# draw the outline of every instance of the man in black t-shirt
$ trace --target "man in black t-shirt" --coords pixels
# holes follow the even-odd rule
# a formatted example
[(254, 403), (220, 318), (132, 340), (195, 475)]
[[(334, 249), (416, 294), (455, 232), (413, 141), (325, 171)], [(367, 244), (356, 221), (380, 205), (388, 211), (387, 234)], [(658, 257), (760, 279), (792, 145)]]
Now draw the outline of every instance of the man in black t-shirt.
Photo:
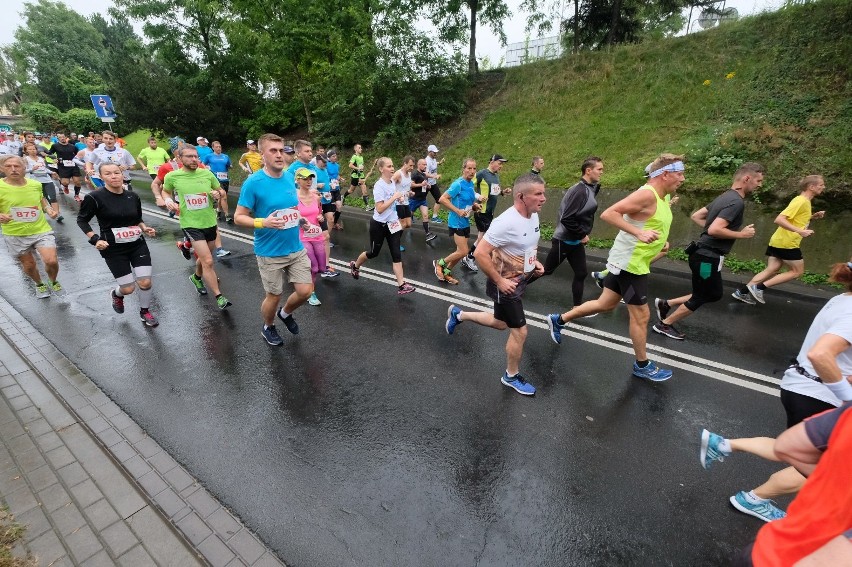
[(425, 238), (427, 242), (435, 239), (436, 235), (430, 231), (429, 224), (429, 209), (426, 201), (429, 190), (428, 178), (426, 176), (426, 159), (419, 159), (415, 168), (411, 174), (411, 193), (409, 201), (409, 206), (412, 214), (419, 209), (425, 234)]
[(78, 152), (76, 146), (70, 142), (68, 138), (63, 132), (58, 135), (58, 142), (53, 144), (47, 151), (47, 155), (56, 156), (57, 162), (57, 171), (63, 191), (67, 194), (69, 193), (69, 184), (73, 181), (75, 192), (75, 197), (79, 196), (81, 185), (81, 172), (74, 160)]
[[(744, 164), (735, 172), (732, 187), (705, 207), (692, 214), (692, 220), (702, 227), (703, 231), (697, 242), (689, 250), (689, 264), (692, 274), (692, 294), (669, 300), (659, 298), (655, 299), (656, 312), (659, 320), (652, 328), (656, 332), (681, 341), (686, 337), (673, 327), (674, 323), (690, 315), (704, 304), (718, 301), (722, 296), (723, 290), (721, 272), (724, 256), (730, 252), (735, 240), (754, 237), (756, 231), (751, 223), (742, 229), (745, 197), (762, 186), (764, 169), (762, 165), (753, 162)], [(669, 314), (673, 307), (678, 307), (673, 313)]]

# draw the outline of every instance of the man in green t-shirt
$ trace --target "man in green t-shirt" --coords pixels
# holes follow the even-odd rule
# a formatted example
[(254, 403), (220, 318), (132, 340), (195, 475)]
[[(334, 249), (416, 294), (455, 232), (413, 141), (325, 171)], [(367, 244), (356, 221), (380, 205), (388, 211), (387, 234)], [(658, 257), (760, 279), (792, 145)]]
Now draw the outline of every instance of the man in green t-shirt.
[(147, 170), (152, 179), (155, 178), (159, 167), (169, 160), (169, 155), (165, 149), (158, 147), (156, 137), (149, 137), (148, 142), (148, 147), (142, 149), (137, 156), (137, 161), (143, 170)]
[(354, 153), (349, 162), (350, 174), (350, 187), (345, 195), (351, 195), (356, 188), (360, 188), (366, 212), (372, 212), (373, 208), (369, 204), (369, 200), (367, 195), (366, 178), (364, 171), (364, 158), (362, 154), (362, 148), (361, 144), (355, 144), (353, 149)]
[[(45, 298), (50, 296), (51, 291), (60, 292), (62, 288), (57, 279), (59, 269), (54, 234), (52, 229), (45, 219), (45, 213), (52, 218), (58, 217), (58, 209), (53, 209), (43, 195), (41, 184), (37, 181), (25, 178), (25, 161), (17, 156), (5, 156), (0, 167), (5, 175), (5, 179), (0, 179), (0, 229), (9, 252), (21, 262), (22, 270), (36, 283), (36, 297)], [(37, 250), (42, 259), (48, 276), (48, 283), (43, 283), (32, 251)]]
[[(197, 258), (195, 273), (189, 278), (200, 295), (207, 295), (207, 286), (213, 291), (218, 306), (222, 311), (233, 304), (220, 292), (214, 266), (212, 252), (218, 233), (215, 203), (225, 195), (215, 175), (208, 169), (200, 169), (196, 147), (186, 144), (176, 151), (181, 168), (165, 175), (162, 192), (167, 209), (175, 212), (179, 211), (180, 225), (187, 239), (191, 242)], [(180, 205), (173, 199), (173, 195), (177, 196)]]

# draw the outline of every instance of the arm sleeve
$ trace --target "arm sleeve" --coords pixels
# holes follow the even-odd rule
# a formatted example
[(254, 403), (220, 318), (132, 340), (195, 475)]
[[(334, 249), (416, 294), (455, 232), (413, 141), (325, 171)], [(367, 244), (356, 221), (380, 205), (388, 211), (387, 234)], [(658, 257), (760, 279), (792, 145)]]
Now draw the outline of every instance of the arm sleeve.
[(97, 203), (91, 194), (87, 194), (84, 198), (77, 216), (77, 225), (85, 234), (93, 230), (89, 222), (95, 215), (97, 208)]

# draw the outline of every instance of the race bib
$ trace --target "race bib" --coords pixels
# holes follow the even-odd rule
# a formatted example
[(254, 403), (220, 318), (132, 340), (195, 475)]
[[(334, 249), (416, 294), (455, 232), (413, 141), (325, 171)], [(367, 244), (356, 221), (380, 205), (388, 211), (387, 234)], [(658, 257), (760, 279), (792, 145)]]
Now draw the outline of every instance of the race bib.
[(536, 265), (537, 257), (537, 248), (533, 248), (525, 251), (524, 264), (524, 273), (528, 273), (534, 270)]
[(306, 237), (316, 237), (322, 235), (322, 229), (319, 225), (308, 224), (303, 226), (303, 232)]
[(331, 180), (330, 181), (330, 186), (332, 190), (337, 190), (338, 186), (339, 188), (339, 183), (338, 179), (333, 179)]
[(322, 194), (322, 198), (326, 201), (331, 201), (331, 193), (329, 192), (325, 192), (323, 193)]
[(282, 229), (288, 229), (293, 228), (299, 225), (299, 221), (302, 217), (296, 208), (289, 208), (287, 209), (280, 209), (273, 212), (274, 217), (284, 219), (285, 223)]
[(29, 223), (38, 221), (41, 215), (41, 210), (37, 207), (11, 207), (10, 214), (13, 221)]
[(208, 193), (199, 193), (197, 194), (189, 194), (184, 196), (185, 205), (188, 210), (197, 210), (204, 209), (209, 207)]
[(116, 244), (133, 242), (139, 239), (142, 234), (142, 229), (137, 226), (128, 226), (130, 227), (111, 228), (115, 241)]
[(394, 220), (396, 221), (391, 221), (387, 223), (387, 226), (390, 234), (393, 234), (402, 230), (402, 228), (401, 224), (399, 220)]
[(227, 181), (228, 179), (228, 172), (216, 172), (215, 174), (217, 179), (221, 181)]
[(76, 165), (74, 161), (72, 160), (62, 160), (62, 165), (65, 167), (70, 168), (75, 166)]
[(501, 193), (501, 188), (499, 184), (491, 184), (490, 189), (490, 194), (493, 195), (500, 195)]

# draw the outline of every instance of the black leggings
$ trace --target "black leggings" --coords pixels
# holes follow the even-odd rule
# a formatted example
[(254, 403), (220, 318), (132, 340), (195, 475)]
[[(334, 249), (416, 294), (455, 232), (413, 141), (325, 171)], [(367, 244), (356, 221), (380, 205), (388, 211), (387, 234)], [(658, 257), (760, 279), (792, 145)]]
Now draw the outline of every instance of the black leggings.
[(588, 275), (588, 271), (586, 262), (585, 245), (581, 244), (569, 245), (560, 240), (553, 238), (551, 244), (551, 248), (544, 262), (544, 275), (551, 275), (560, 264), (567, 259), (574, 273), (574, 275), (571, 286), (574, 306), (578, 306), (583, 302), (584, 280)]
[(835, 409), (834, 405), (815, 398), (787, 390), (782, 388), (780, 392), (780, 398), (787, 415), (787, 428), (790, 428), (810, 417), (827, 410)]
[(721, 299), (723, 294), (723, 283), (719, 265), (720, 259), (705, 256), (696, 252), (689, 256), (689, 264), (692, 274), (692, 295), (685, 305), (689, 310), (694, 312), (704, 304), (715, 302)]
[(370, 244), (366, 254), (368, 259), (373, 259), (378, 255), (383, 245), (384, 240), (387, 240), (393, 263), (398, 263), (402, 261), (400, 246), (402, 231), (391, 234), (388, 229), (387, 224), (371, 219), (369, 228)]

